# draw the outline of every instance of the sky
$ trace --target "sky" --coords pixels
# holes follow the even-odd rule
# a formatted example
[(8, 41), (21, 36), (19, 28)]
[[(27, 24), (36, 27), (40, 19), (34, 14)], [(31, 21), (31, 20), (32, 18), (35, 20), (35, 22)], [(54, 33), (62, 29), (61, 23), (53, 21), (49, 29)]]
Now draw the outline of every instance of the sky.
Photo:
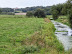
[(0, 7), (4, 8), (4, 7), (17, 8), (15, 7), (22, 8), (35, 6), (51, 6), (57, 4), (66, 2), (68, 0), (0, 0)]

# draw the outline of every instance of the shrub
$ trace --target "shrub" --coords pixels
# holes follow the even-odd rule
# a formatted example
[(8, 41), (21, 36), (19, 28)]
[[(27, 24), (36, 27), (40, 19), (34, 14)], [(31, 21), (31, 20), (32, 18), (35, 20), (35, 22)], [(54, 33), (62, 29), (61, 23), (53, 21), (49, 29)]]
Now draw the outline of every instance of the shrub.
[(35, 17), (41, 18), (45, 18), (46, 16), (44, 12), (45, 11), (41, 9), (37, 9), (34, 14)]
[(28, 17), (32, 17), (33, 16), (33, 12), (29, 11), (28, 11), (26, 15)]

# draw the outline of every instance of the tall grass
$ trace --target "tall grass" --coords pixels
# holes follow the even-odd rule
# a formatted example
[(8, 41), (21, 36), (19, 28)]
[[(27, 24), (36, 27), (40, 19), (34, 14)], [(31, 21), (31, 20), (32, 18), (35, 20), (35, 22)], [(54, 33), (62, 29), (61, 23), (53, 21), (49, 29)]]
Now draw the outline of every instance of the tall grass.
[(1, 15), (0, 18), (0, 54), (68, 54), (70, 53), (65, 53), (63, 46), (57, 39), (58, 38), (54, 35), (55, 29), (54, 25), (52, 24), (50, 20), (46, 19), (48, 20), (44, 19), (46, 20), (45, 22), (43, 18), (37, 18), (31, 17), (33, 18), (28, 18), (24, 16), (19, 16), (15, 15), (17, 16), (13, 15), (15, 16), (11, 15)]
[[(40, 26), (41, 27), (43, 25), (44, 21), (43, 19), (33, 18), (27, 18), (24, 16), (19, 16), (5, 15), (1, 15), (0, 18), (0, 54), (7, 54), (11, 53), (17, 49), (17, 48), (21, 47), (21, 41), (29, 37), (34, 33), (37, 31), (41, 30)], [(17, 18), (18, 17), (23, 17), (21, 18)], [(14, 18), (15, 16), (16, 18)]]
[(68, 17), (66, 16), (59, 16), (59, 17), (56, 21), (60, 22), (69, 26), (70, 26)]

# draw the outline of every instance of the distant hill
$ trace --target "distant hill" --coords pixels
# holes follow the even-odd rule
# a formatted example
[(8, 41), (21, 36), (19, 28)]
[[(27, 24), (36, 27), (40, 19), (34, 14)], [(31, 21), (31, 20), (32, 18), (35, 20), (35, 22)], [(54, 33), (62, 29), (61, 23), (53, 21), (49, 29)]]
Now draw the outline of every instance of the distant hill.
[(50, 6), (45, 6), (47, 7), (39, 6), (33, 6), (35, 7), (31, 7), (21, 8), (23, 12), (32, 11), (33, 11), (39, 8), (44, 9), (50, 9), (52, 7)]
[(45, 6), (47, 7), (39, 6), (35, 6), (33, 7), (20, 8), (0, 8), (2, 11), (2, 13), (6, 13), (5, 14), (10, 12), (15, 13), (23, 13), (24, 11), (24, 13), (28, 11), (34, 11), (39, 8), (42, 9), (44, 9), (46, 14), (48, 15), (52, 14), (50, 12), (51, 6)]

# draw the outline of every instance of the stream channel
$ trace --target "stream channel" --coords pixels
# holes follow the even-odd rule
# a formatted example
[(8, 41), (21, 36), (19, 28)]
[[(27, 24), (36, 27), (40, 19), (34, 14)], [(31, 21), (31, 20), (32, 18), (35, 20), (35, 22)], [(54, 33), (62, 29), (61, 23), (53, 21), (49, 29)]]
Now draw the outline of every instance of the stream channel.
[(68, 34), (68, 30), (72, 30), (69, 28), (69, 26), (63, 24), (55, 21), (53, 19), (52, 22), (54, 25), (56, 29), (55, 34), (57, 37), (59, 41), (60, 39), (60, 41), (63, 45), (65, 50), (68, 50), (72, 48), (72, 36), (69, 36)]

